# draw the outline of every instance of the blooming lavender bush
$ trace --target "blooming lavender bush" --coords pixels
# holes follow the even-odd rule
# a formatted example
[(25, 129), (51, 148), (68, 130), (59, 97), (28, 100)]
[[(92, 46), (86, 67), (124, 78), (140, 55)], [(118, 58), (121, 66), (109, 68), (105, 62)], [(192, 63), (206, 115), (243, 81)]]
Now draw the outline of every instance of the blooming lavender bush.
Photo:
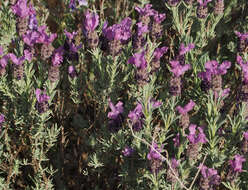
[(217, 190), (246, 190), (248, 186), (248, 126), (248, 5), (246, 0), (143, 0), (131, 1), (55, 0), (47, 1), (8, 0), (0, 2), (0, 154), (0, 189), (59, 189), (96, 189), (126, 189)]

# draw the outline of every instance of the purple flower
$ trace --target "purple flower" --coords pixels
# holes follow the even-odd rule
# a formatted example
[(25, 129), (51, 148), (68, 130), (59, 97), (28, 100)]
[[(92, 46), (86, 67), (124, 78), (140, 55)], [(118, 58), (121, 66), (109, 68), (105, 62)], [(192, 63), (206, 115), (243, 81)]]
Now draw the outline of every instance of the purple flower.
[(234, 172), (238, 172), (239, 173), (243, 171), (242, 168), (242, 163), (245, 162), (246, 159), (241, 155), (238, 154), (234, 156), (234, 160), (230, 160), (229, 163)]
[(22, 18), (27, 17), (30, 13), (29, 7), (27, 5), (27, 0), (18, 0), (16, 4), (11, 7), (12, 10), (14, 14)]
[(30, 30), (36, 30), (38, 27), (38, 22), (36, 16), (36, 12), (32, 4), (30, 7), (30, 14), (28, 26)]
[(220, 182), (220, 177), (217, 173), (217, 170), (213, 169), (214, 168), (209, 168), (203, 165), (200, 165), (201, 169), (200, 172), (201, 170), (201, 174), (203, 178), (203, 180), (204, 180), (208, 179), (209, 183), (210, 186), (214, 185), (218, 185)]
[(241, 33), (237, 31), (235, 31), (235, 34), (242, 40), (246, 40), (248, 37), (248, 32), (246, 33)]
[(181, 106), (177, 106), (176, 108), (179, 113), (183, 115), (187, 114), (188, 112), (192, 110), (195, 105), (195, 102), (193, 100), (189, 100), (191, 101), (182, 108)]
[(153, 18), (155, 22), (159, 24), (165, 20), (166, 16), (166, 14), (165, 13), (161, 14), (160, 14), (156, 11), (154, 11), (154, 13)]
[(29, 30), (26, 32), (27, 33), (22, 36), (24, 43), (32, 47), (32, 45), (33, 47), (36, 42), (37, 44), (37, 41), (40, 35), (39, 32), (38, 32), (34, 30)]
[(37, 30), (39, 34), (39, 36), (36, 40), (36, 43), (48, 44), (52, 43), (57, 36), (57, 34), (56, 33), (49, 35), (46, 33), (46, 28), (47, 28), (44, 24), (43, 26), (39, 26)]
[(155, 109), (161, 106), (162, 104), (162, 102), (160, 101), (156, 101), (155, 99), (151, 98), (149, 100), (148, 108), (149, 110), (149, 106), (151, 103), (151, 108), (154, 109)]
[(229, 69), (231, 66), (231, 62), (227, 61), (225, 61), (221, 64), (219, 66), (219, 63), (217, 61), (213, 60), (214, 61), (209, 61), (205, 63), (205, 69), (212, 74), (217, 75), (222, 75), (226, 74), (228, 68)]
[(88, 4), (87, 0), (78, 0), (79, 6), (88, 6)]
[(179, 147), (180, 145), (180, 136), (178, 132), (175, 138), (173, 138), (174, 145), (175, 147)]
[(131, 36), (132, 35), (131, 30), (132, 21), (131, 18), (127, 17), (128, 18), (123, 19), (120, 24), (114, 24), (113, 26), (107, 27), (107, 22), (104, 23), (103, 29), (103, 33), (106, 38), (110, 41), (115, 40), (119, 40), (123, 42), (127, 41)]
[(3, 114), (0, 114), (0, 124), (1, 126), (4, 121), (5, 123), (5, 119)]
[(153, 54), (154, 57), (152, 58), (156, 61), (160, 60), (160, 58), (168, 51), (168, 47), (164, 46), (165, 47), (157, 48), (156, 48)]
[(36, 89), (35, 94), (36, 94), (36, 98), (39, 103), (47, 102), (50, 98), (46, 93), (46, 91), (43, 91), (43, 93), (40, 89)]
[(189, 129), (190, 132), (188, 136), (187, 137), (190, 143), (194, 144), (201, 143), (205, 143), (207, 142), (206, 137), (204, 133), (202, 128), (200, 127), (198, 127), (194, 124), (190, 124)]
[[(221, 97), (228, 96), (230, 92), (230, 88), (225, 88), (227, 89), (222, 90)], [(214, 91), (214, 96), (217, 98), (219, 98), (219, 93), (216, 91)]]
[(8, 60), (9, 59), (8, 55), (3, 56), (0, 60), (0, 64), (1, 68), (5, 68), (7, 66)]
[(24, 56), (25, 60), (28, 60), (30, 62), (31, 61), (33, 56), (32, 55), (32, 54), (29, 50), (25, 49), (24, 52)]
[(111, 101), (110, 99), (109, 101), (109, 106), (111, 110), (112, 111), (108, 113), (108, 117), (109, 119), (113, 119), (113, 120), (117, 118), (120, 114), (122, 114), (124, 110), (123, 105), (123, 103), (119, 101), (115, 106)]
[(43, 91), (39, 90), (41, 89), (36, 89), (35, 93), (36, 95), (37, 102), (36, 103), (36, 109), (37, 109), (39, 113), (43, 113), (47, 111), (49, 106), (48, 104), (48, 100), (51, 98), (47, 95), (45, 90)]
[(171, 166), (174, 170), (175, 169), (179, 166), (179, 161), (174, 158), (172, 158), (171, 161)]
[(248, 131), (247, 131), (243, 133), (244, 138), (247, 142), (248, 140)]
[(197, 0), (198, 3), (202, 6), (207, 6), (207, 3), (211, 2), (213, 0)]
[(68, 32), (65, 28), (64, 32), (69, 41), (72, 41), (77, 34), (77, 32), (71, 32), (73, 33)]
[(64, 51), (63, 53), (63, 47), (62, 46), (60, 47), (54, 51), (54, 53), (52, 59), (52, 64), (53, 66), (57, 66), (61, 64), (62, 61), (63, 63), (63, 55)]
[(67, 38), (67, 41), (66, 41), (69, 46), (71, 52), (76, 53), (77, 53), (80, 48), (82, 48), (82, 44), (79, 44), (77, 47), (73, 42), (73, 40), (77, 34), (77, 32), (73, 32), (71, 33), (66, 30), (64, 30), (65, 34)]
[(196, 46), (192, 43), (189, 44), (189, 45), (185, 47), (185, 45), (183, 44), (180, 45), (179, 54), (180, 55), (184, 55), (185, 54), (195, 47)]
[(91, 32), (93, 32), (95, 30), (99, 23), (99, 17), (96, 13), (92, 13), (88, 10), (87, 9), (85, 16), (84, 24), (85, 30), (88, 32), (86, 33)]
[(21, 65), (25, 60), (25, 56), (24, 56), (17, 58), (16, 55), (12, 54), (14, 53), (9, 53), (8, 56), (9, 60), (10, 58), (12, 62), (16, 65)]
[(131, 120), (133, 129), (136, 131), (138, 131), (142, 129), (142, 119), (143, 115), (142, 106), (139, 102), (134, 110), (129, 112), (128, 117)]
[(148, 17), (154, 15), (154, 10), (150, 8), (153, 6), (150, 4), (146, 4), (144, 8), (136, 7), (135, 6), (135, 10), (139, 12), (140, 16), (144, 16)]
[(139, 22), (136, 24), (138, 28), (137, 27), (138, 36), (141, 36), (146, 33), (149, 32), (148, 28), (149, 27), (141, 22)]
[(76, 70), (74, 66), (70, 65), (68, 68), (68, 72), (70, 77), (73, 78), (77, 76), (77, 74)]
[(164, 146), (165, 145), (161, 145), (161, 146), (159, 149), (158, 146), (156, 143), (152, 143), (152, 147), (150, 148), (150, 152), (148, 153), (147, 158), (149, 160), (161, 160), (162, 162), (162, 158), (161, 154), (158, 153), (161, 153)]
[(143, 69), (147, 67), (147, 63), (145, 57), (145, 51), (143, 51), (139, 53), (135, 53), (130, 59), (129, 57), (128, 63), (130, 64), (134, 64), (137, 68), (138, 69)]
[(111, 110), (108, 114), (108, 118), (110, 119), (109, 123), (109, 127), (111, 131), (115, 132), (119, 130), (123, 121), (122, 116), (123, 110), (124, 112), (123, 103), (119, 101), (116, 105), (113, 104), (109, 98), (108, 102), (109, 100), (109, 106)]
[(128, 157), (132, 155), (134, 151), (134, 149), (129, 147), (125, 147), (122, 151), (122, 154), (126, 157)]
[(207, 71), (203, 72), (201, 72), (197, 75), (202, 79), (207, 81), (211, 81), (212, 75), (223, 75), (227, 73), (227, 68), (228, 70), (231, 66), (231, 62), (227, 61), (225, 61), (221, 64), (219, 64), (216, 60), (212, 60), (205, 63), (205, 70)]
[(172, 68), (171, 70), (176, 77), (178, 77), (184, 74), (187, 70), (191, 69), (191, 65), (190, 64), (182, 65), (181, 65), (179, 61), (178, 61), (172, 60), (174, 61), (170, 61), (171, 66)]
[(3, 54), (3, 49), (0, 45), (0, 56), (4, 55)]
[(236, 59), (238, 63), (241, 67), (243, 74), (244, 78), (244, 82), (247, 83), (248, 83), (248, 62), (245, 63), (242, 58), (241, 56), (237, 55), (237, 58)]
[(70, 0), (69, 4), (69, 8), (73, 10), (75, 10), (76, 6), (76, 1), (74, 0)]

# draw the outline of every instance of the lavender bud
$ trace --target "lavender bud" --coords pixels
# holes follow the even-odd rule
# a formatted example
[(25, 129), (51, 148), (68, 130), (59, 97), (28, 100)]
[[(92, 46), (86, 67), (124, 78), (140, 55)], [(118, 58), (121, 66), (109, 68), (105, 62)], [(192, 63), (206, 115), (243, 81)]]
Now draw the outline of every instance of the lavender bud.
[(137, 69), (136, 74), (136, 79), (139, 86), (142, 86), (148, 83), (149, 81), (149, 73), (148, 73), (146, 68), (139, 68), (141, 69)]
[(18, 65), (14, 64), (13, 65), (13, 74), (15, 79), (20, 80), (23, 78), (24, 72), (24, 68), (23, 64)]
[(207, 17), (208, 13), (208, 9), (207, 5), (198, 5), (197, 10), (197, 16), (198, 18), (203, 19)]
[(197, 159), (199, 150), (199, 143), (194, 143), (196, 144), (189, 144), (188, 148), (187, 149), (187, 153), (186, 153), (188, 157), (190, 162), (191, 162)]
[(77, 73), (74, 66), (69, 66), (68, 69), (69, 76), (72, 78), (75, 78), (77, 75)]
[(48, 59), (53, 53), (54, 49), (53, 45), (50, 43), (46, 44), (48, 43), (44, 43), (43, 45), (42, 43), (41, 50), (41, 59), (44, 60)]
[(211, 84), (212, 90), (216, 92), (220, 92), (222, 88), (222, 79), (221, 75), (214, 75), (211, 80)]
[(160, 23), (154, 22), (152, 24), (151, 31), (151, 35), (152, 41), (156, 41), (156, 39), (159, 39), (161, 37), (162, 33), (162, 25)]
[(173, 6), (177, 6), (177, 4), (178, 4), (180, 0), (167, 0), (168, 5)]
[(185, 3), (189, 5), (192, 5), (194, 1), (195, 0), (184, 0)]
[(122, 48), (122, 45), (120, 40), (113, 40), (109, 42), (109, 53), (114, 57), (119, 54)]
[(243, 140), (242, 150), (244, 154), (247, 154), (248, 152), (248, 140)]
[(184, 134), (185, 129), (187, 129), (190, 123), (188, 114), (187, 113), (182, 115), (181, 116), (181, 117), (179, 121), (179, 125), (182, 127), (183, 131)]
[(37, 101), (35, 106), (39, 113), (43, 113), (47, 111), (49, 107), (48, 102), (48, 101), (50, 98), (46, 93), (44, 90), (43, 93), (40, 89), (36, 89), (36, 91), (35, 92)]
[(209, 178), (202, 178), (201, 176), (200, 180), (200, 184), (201, 190), (209, 190), (210, 188), (210, 184), (209, 186), (210, 181)]
[(56, 81), (60, 79), (60, 70), (59, 69), (60, 65), (54, 65), (56, 66), (52, 65), (51, 65), (48, 72), (48, 79), (53, 83)]
[(97, 32), (95, 31), (88, 33), (87, 38), (88, 45), (89, 47), (94, 49), (95, 48), (97, 47), (99, 42), (99, 38)]
[(215, 15), (219, 15), (223, 14), (224, 10), (224, 0), (216, 0), (215, 3), (214, 11)]
[(170, 81), (170, 92), (173, 96), (177, 96), (181, 95), (181, 90), (182, 86), (181, 82), (181, 78), (180, 76), (178, 77), (174, 76)]
[[(171, 182), (172, 186), (175, 186), (177, 181), (176, 176), (178, 177), (179, 176), (178, 172), (178, 168), (177, 168), (179, 164), (179, 160), (178, 162), (174, 157), (171, 161), (171, 168), (168, 168), (166, 180), (170, 182)], [(172, 167), (173, 171), (171, 169)]]
[(17, 20), (17, 29), (19, 36), (21, 36), (25, 34), (28, 28), (28, 17), (18, 17)]

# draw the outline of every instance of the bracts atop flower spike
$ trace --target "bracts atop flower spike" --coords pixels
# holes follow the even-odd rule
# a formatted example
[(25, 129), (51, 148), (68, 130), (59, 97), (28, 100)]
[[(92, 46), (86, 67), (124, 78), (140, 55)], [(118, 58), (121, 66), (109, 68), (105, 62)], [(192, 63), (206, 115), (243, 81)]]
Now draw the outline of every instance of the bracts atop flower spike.
[(66, 39), (64, 44), (65, 56), (68, 60), (73, 61), (78, 61), (78, 51), (82, 46), (82, 44), (76, 44), (75, 39), (76, 35), (78, 34), (77, 32), (73, 32), (71, 33), (65, 30)]
[(248, 32), (246, 33), (241, 33), (237, 31), (235, 31), (235, 33), (238, 37), (238, 48), (237, 46), (238, 51), (243, 53), (248, 52)]
[(85, 14), (84, 27), (84, 32), (86, 36), (89, 48), (95, 48), (97, 47), (99, 42), (99, 38), (97, 33), (95, 29), (99, 24), (99, 16), (95, 13), (91, 13), (88, 9)]
[(183, 137), (185, 134), (185, 129), (188, 128), (188, 127), (190, 123), (189, 119), (188, 112), (192, 110), (195, 105), (195, 102), (193, 100), (189, 100), (191, 101), (186, 105), (184, 107), (178, 106), (176, 107), (177, 111), (181, 114), (181, 116), (179, 120), (179, 125), (182, 127), (183, 131)]
[(8, 56), (9, 60), (10, 58), (13, 64), (13, 74), (15, 79), (20, 80), (23, 78), (24, 72), (24, 67), (23, 62), (25, 61), (25, 57), (24, 56), (17, 58), (16, 55), (12, 54), (14, 53), (9, 53)]
[(151, 27), (151, 38), (154, 43), (156, 40), (160, 40), (158, 39), (162, 36), (162, 32), (163, 30), (162, 25), (161, 23), (165, 20), (166, 16), (165, 13), (161, 14), (160, 14), (156, 11), (154, 9), (154, 13)]
[(178, 175), (178, 171), (179, 161), (174, 158), (170, 161), (171, 167), (173, 170), (173, 171), (168, 167), (167, 175), (166, 180), (170, 182), (171, 182), (172, 186), (175, 186), (177, 181), (176, 176), (175, 178), (175, 174), (178, 178), (179, 173)]
[(63, 52), (63, 48), (62, 46), (60, 47), (54, 51), (54, 53), (52, 59), (52, 63), (49, 69), (48, 76), (48, 78), (52, 83), (59, 80), (60, 76), (60, 72), (59, 70), (60, 66), (63, 61), (63, 56), (64, 50)]
[(203, 19), (207, 17), (208, 13), (208, 8), (207, 4), (213, 0), (197, 0), (198, 4), (199, 2), (197, 9), (197, 17), (201, 19)]
[(27, 5), (27, 0), (18, 0), (16, 4), (11, 7), (12, 11), (17, 17), (17, 30), (19, 34), (19, 36), (21, 36), (26, 33), (26, 32), (28, 28), (28, 21), (29, 21), (28, 17), (30, 14), (30, 9)]
[(170, 92), (173, 96), (177, 96), (181, 95), (181, 90), (182, 86), (181, 81), (181, 75), (183, 75), (187, 70), (191, 69), (191, 65), (187, 64), (185, 65), (181, 65), (179, 61), (177, 61), (173, 60), (175, 61), (170, 61), (171, 67), (171, 71), (173, 74), (172, 78), (170, 82)]
[(48, 100), (51, 98), (46, 94), (46, 91), (43, 91), (43, 93), (40, 89), (36, 89), (35, 93), (36, 95), (37, 102), (36, 103), (36, 109), (37, 109), (39, 113), (43, 113), (47, 111), (49, 106), (48, 104)]
[(136, 31), (134, 35), (132, 40), (133, 46), (136, 51), (138, 51), (145, 46), (146, 40), (145, 35), (149, 32), (148, 27), (148, 26), (143, 24), (142, 22), (138, 22), (136, 25)]
[(247, 131), (243, 133), (243, 141), (242, 150), (244, 154), (247, 154), (248, 152), (248, 131)]
[(136, 72), (136, 79), (139, 86), (142, 86), (146, 84), (149, 80), (149, 74), (147, 70), (147, 62), (145, 58), (145, 55), (146, 53), (144, 49), (143, 51), (139, 53), (135, 53), (130, 59), (129, 57), (128, 63), (131, 64), (135, 65), (137, 69)]
[(178, 3), (182, 0), (167, 0), (167, 2), (169, 6), (173, 6), (173, 7), (178, 5)]
[(196, 160), (202, 144), (207, 142), (206, 137), (204, 133), (202, 128), (201, 127), (197, 127), (195, 124), (191, 124), (189, 127), (189, 131), (190, 131), (189, 135), (187, 137), (189, 141), (189, 144), (187, 150), (187, 155), (189, 159), (190, 163), (191, 162), (195, 160)]
[(152, 143), (152, 147), (150, 147), (150, 151), (147, 156), (147, 158), (149, 161), (151, 172), (154, 174), (158, 174), (158, 173), (162, 168), (162, 162), (164, 161), (160, 153), (162, 152), (164, 145), (161, 145), (160, 149), (156, 143)]
[(227, 61), (225, 61), (221, 64), (219, 64), (216, 60), (212, 60), (205, 63), (205, 72), (200, 72), (199, 75), (200, 78), (203, 79), (203, 87), (207, 87), (206, 89), (202, 89), (206, 91), (210, 89), (210, 88), (212, 89), (214, 93), (216, 98), (218, 97), (220, 92), (222, 91), (222, 96), (228, 95), (229, 89), (226, 89), (222, 90), (222, 78), (221, 76), (227, 73), (227, 68), (228, 70), (231, 66), (231, 62)]
[(168, 47), (164, 46), (165, 47), (157, 48), (155, 49), (153, 54), (153, 58), (151, 62), (151, 73), (153, 73), (157, 71), (160, 67), (160, 58), (168, 51)]
[(195, 44), (191, 43), (186, 46), (182, 43), (181, 44), (179, 50), (179, 54), (176, 58), (176, 60), (180, 62), (180, 64), (184, 65), (185, 63), (185, 57), (186, 53), (187, 53), (193, 49), (195, 48)]
[(131, 33), (131, 28), (132, 22), (131, 18), (127, 17), (128, 18), (123, 19), (120, 24), (114, 24), (113, 26), (107, 27), (107, 22), (105, 22), (102, 29), (104, 37), (108, 40), (108, 44), (109, 52), (113, 57), (117, 56), (120, 52), (122, 48), (122, 45), (126, 43), (128, 41), (132, 34)]
[(212, 168), (208, 168), (207, 166), (201, 165), (200, 164), (201, 169), (200, 172), (201, 170), (200, 186), (202, 190), (205, 190), (214, 189), (215, 184), (216, 185), (219, 185), (220, 183), (220, 177), (217, 173), (217, 170), (216, 170)]
[(115, 132), (117, 132), (121, 127), (123, 122), (123, 118), (122, 114), (124, 110), (123, 105), (123, 103), (119, 101), (116, 105), (113, 104), (109, 98), (108, 102), (109, 100), (109, 106), (111, 110), (108, 114), (108, 118), (110, 119), (108, 124), (109, 126), (110, 131)]
[(139, 131), (141, 130), (143, 126), (143, 120), (142, 122), (143, 115), (142, 106), (139, 102), (134, 110), (129, 112), (128, 117), (129, 118), (131, 122), (132, 128), (135, 131)]
[(244, 157), (244, 156), (238, 154), (234, 156), (234, 160), (229, 160), (230, 169), (228, 174), (227, 176), (227, 180), (232, 181), (230, 182), (234, 181), (236, 181), (234, 180), (238, 177), (239, 173), (243, 172), (242, 167), (243, 162), (247, 161), (246, 160)]
[(238, 100), (239, 101), (244, 102), (248, 102), (248, 62), (244, 62), (242, 57), (238, 55), (236, 59), (238, 64), (240, 65), (242, 72), (242, 81), (239, 93)]
[(150, 23), (151, 19), (150, 20), (150, 16), (153, 16), (154, 14), (154, 10), (150, 8), (153, 6), (150, 4), (146, 4), (144, 8), (136, 7), (135, 6), (135, 10), (139, 13), (139, 21), (141, 22), (148, 27)]

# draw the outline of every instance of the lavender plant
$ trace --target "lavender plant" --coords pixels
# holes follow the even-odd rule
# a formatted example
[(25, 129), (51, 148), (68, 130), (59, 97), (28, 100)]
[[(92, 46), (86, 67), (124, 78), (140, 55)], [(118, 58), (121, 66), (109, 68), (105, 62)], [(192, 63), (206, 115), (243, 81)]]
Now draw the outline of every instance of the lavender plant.
[(79, 0), (53, 1), (0, 0), (0, 163), (0, 189), (124, 189), (137, 189), (206, 190), (247, 189), (248, 130), (247, 125), (248, 112), (247, 101), (248, 25), (247, 4), (246, 0), (203, 0), (129, 1), (125, 0), (113, 1), (99, 1)]

